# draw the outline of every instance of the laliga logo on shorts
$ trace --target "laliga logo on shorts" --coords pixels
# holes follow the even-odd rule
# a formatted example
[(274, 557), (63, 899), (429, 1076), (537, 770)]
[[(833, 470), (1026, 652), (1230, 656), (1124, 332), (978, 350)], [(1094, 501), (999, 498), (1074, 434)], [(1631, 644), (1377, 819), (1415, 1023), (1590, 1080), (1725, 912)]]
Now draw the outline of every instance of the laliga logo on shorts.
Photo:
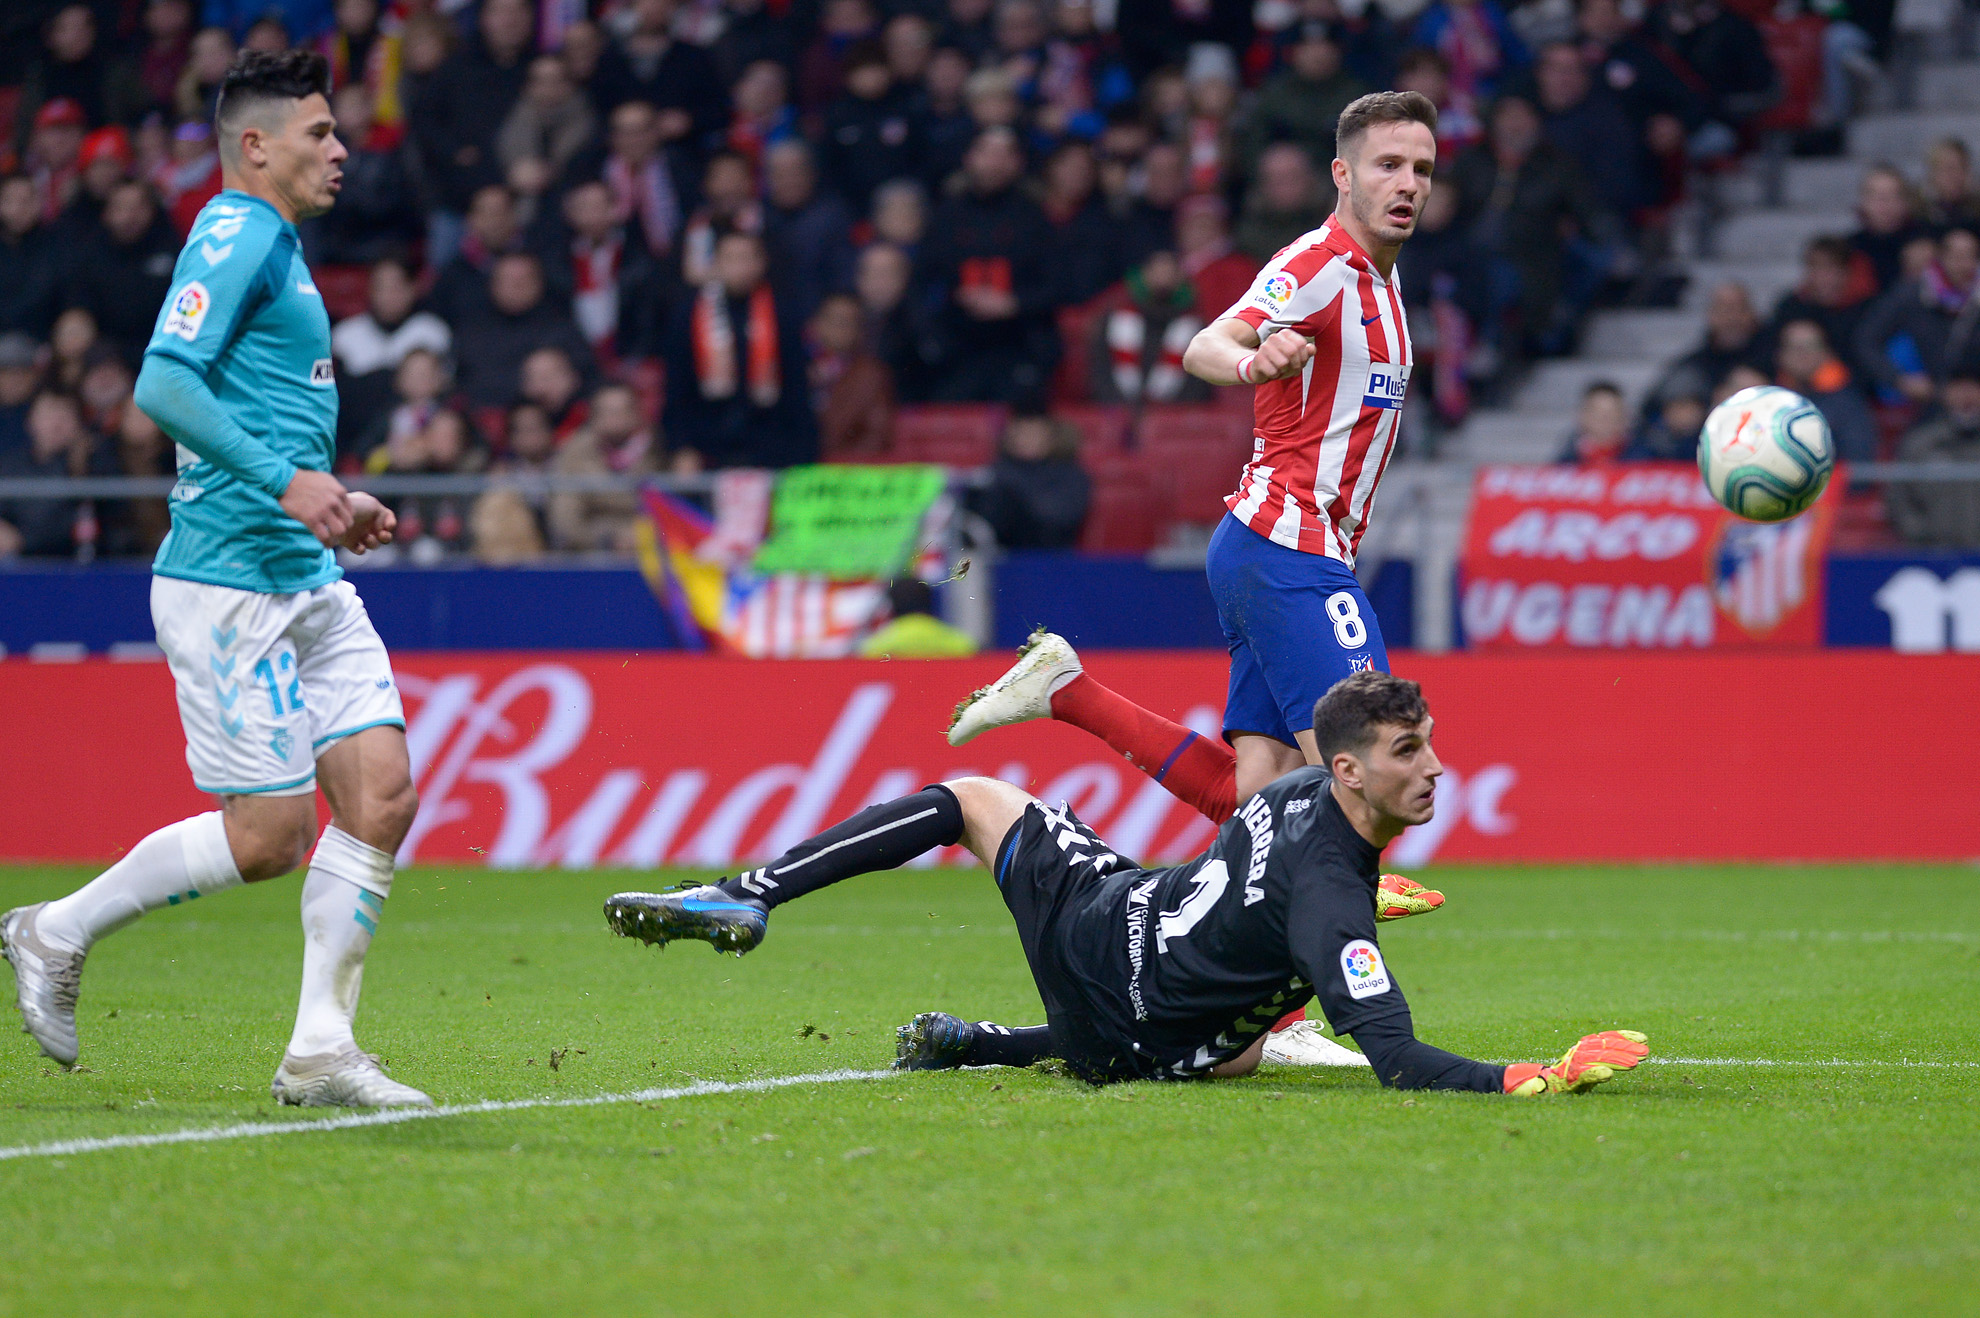
[(1750, 636), (1766, 635), (1810, 599), (1817, 555), (1811, 554), (1819, 511), (1782, 523), (1760, 525), (1729, 521), (1721, 530), (1719, 542), (1706, 558), (1712, 591), (1721, 612), (1733, 618)]

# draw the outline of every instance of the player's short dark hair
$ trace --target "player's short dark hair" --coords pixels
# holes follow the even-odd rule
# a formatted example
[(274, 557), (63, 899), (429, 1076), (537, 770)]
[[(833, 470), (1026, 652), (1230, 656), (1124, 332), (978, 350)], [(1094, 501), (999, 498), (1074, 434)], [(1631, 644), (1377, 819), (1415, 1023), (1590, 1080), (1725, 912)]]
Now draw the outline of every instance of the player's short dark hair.
[(1336, 153), (1344, 158), (1372, 126), (1383, 123), (1416, 122), (1425, 125), (1434, 136), (1438, 122), (1437, 108), (1429, 98), (1420, 92), (1381, 91), (1365, 95), (1351, 102), (1341, 113), (1337, 122), (1336, 137)]
[(223, 142), (231, 140), (235, 129), (245, 116), (271, 102), (298, 100), (314, 94), (330, 97), (331, 75), (327, 59), (315, 50), (289, 49), (278, 53), (254, 50), (242, 51), (223, 77), (215, 113), (216, 133)]
[(1312, 728), (1323, 765), (1339, 752), (1363, 753), (1373, 744), (1382, 726), (1415, 727), (1429, 715), (1419, 683), (1381, 672), (1361, 670), (1337, 682), (1315, 703)]

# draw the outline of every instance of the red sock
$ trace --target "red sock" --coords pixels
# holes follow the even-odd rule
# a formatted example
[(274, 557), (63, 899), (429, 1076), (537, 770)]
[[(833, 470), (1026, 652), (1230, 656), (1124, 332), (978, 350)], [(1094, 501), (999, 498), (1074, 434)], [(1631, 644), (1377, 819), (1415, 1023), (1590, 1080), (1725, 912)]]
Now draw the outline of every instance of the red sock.
[(1296, 1023), (1306, 1021), (1307, 1017), (1305, 1009), (1301, 1008), (1283, 1017), (1273, 1025), (1272, 1032), (1279, 1032)]
[(1220, 739), (1207, 738), (1142, 708), (1082, 673), (1050, 698), (1053, 717), (1093, 734), (1124, 755), (1135, 767), (1218, 825), (1230, 819), (1235, 809), (1235, 756)]

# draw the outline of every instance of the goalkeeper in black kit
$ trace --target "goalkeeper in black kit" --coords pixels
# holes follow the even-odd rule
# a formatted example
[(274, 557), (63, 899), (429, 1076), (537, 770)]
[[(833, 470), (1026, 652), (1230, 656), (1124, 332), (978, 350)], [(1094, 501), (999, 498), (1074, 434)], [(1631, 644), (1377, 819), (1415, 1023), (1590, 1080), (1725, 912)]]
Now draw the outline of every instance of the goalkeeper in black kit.
[(1266, 1033), (1277, 1019), (1315, 997), (1336, 1034), (1351, 1035), (1385, 1086), (1530, 1095), (1583, 1090), (1635, 1065), (1649, 1053), (1642, 1033), (1612, 1030), (1585, 1037), (1559, 1062), (1500, 1065), (1466, 1059), (1417, 1040), (1407, 1003), (1378, 945), (1375, 907), (1381, 849), (1407, 827), (1431, 819), (1441, 765), (1431, 744), (1432, 722), (1418, 684), (1380, 672), (1358, 672), (1334, 685), (1315, 705), (1313, 731), (1324, 762), (1282, 776), (1244, 803), (1204, 854), (1176, 868), (1144, 869), (1115, 853), (1063, 805), (1053, 808), (1002, 781), (971, 776), (866, 809), (761, 868), (686, 892), (616, 894), (605, 906), (614, 931), (654, 944), (694, 937), (740, 955), (763, 941), (771, 908), (839, 880), (904, 864), (931, 849), (963, 842), (992, 872), (1015, 921), (1048, 1018), (1045, 1026), (1012, 1029), (929, 1012), (902, 1030), (901, 1065), (914, 1069), (1032, 1062), (1054, 1056), (1089, 1083), (1244, 1075), (1257, 1067)]

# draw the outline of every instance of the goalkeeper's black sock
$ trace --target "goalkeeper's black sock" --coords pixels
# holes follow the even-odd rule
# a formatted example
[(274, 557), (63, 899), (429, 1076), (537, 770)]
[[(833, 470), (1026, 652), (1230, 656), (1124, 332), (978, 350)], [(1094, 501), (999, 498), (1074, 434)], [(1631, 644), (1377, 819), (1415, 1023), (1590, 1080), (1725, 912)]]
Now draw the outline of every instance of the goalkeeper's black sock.
[(1051, 1043), (1049, 1026), (1006, 1027), (987, 1021), (975, 1022), (972, 1041), (960, 1065), (973, 1066), (997, 1065), (1024, 1067), (1056, 1055)]
[(937, 783), (905, 797), (871, 807), (797, 845), (765, 867), (737, 875), (718, 885), (731, 897), (757, 899), (770, 908), (841, 880), (862, 874), (896, 868), (934, 848), (956, 844), (964, 834), (962, 807), (952, 791)]

